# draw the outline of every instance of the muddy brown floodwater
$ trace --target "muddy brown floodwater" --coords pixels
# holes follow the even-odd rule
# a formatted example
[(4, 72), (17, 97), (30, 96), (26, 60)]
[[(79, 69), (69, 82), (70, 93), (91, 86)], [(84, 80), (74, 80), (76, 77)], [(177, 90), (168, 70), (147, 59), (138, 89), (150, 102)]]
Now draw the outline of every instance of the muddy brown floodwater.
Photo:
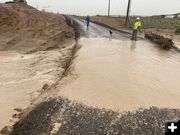
[(1, 108), (0, 115), (0, 129), (1, 129), (6, 125), (12, 125), (19, 119), (12, 118), (12, 114), (13, 115), (20, 112), (18, 112), (13, 109), (19, 110), (27, 108), (31, 103), (42, 91), (44, 84), (50, 85), (54, 83), (57, 79), (58, 78), (57, 73), (61, 74), (60, 73), (64, 71), (64, 70), (58, 66), (60, 66), (60, 61), (59, 57), (62, 57), (62, 54), (58, 51), (60, 50), (52, 50), (54, 51), (39, 52), (32, 54), (21, 54), (16, 52), (10, 51), (1, 51), (0, 56), (0, 110)]
[(180, 108), (180, 84), (179, 86), (180, 78), (180, 53), (173, 51), (165, 51), (158, 48), (153, 44), (145, 40), (140, 40), (136, 42), (131, 41), (127, 40), (119, 40), (104, 38), (81, 38), (79, 41), (79, 45), (81, 45), (81, 49), (77, 52), (77, 56), (75, 60), (73, 66), (73, 74), (65, 78), (62, 82), (56, 89), (60, 90), (59, 95), (67, 97), (72, 100), (76, 100), (85, 104), (94, 106), (103, 107), (110, 109), (122, 111), (128, 111), (137, 109), (141, 107), (145, 108), (152, 106), (174, 108)]
[(175, 35), (173, 40), (174, 42), (176, 47), (180, 49), (180, 35)]

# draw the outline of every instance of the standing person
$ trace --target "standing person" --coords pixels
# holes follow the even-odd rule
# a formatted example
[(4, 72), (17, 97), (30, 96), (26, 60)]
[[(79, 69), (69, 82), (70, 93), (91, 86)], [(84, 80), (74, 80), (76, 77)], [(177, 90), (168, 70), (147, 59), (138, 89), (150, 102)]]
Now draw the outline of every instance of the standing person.
[(90, 21), (90, 16), (87, 16), (85, 20), (86, 20), (87, 27), (89, 27)]
[(133, 31), (131, 40), (135, 40), (136, 42), (137, 38), (137, 34), (141, 27), (141, 24), (140, 17), (138, 17), (137, 16), (136, 21), (133, 26)]

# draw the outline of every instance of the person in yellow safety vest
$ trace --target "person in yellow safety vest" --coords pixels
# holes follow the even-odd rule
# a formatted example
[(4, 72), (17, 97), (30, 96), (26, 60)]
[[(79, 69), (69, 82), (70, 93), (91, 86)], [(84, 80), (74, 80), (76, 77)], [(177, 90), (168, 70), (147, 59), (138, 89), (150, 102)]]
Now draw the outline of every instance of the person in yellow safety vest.
[(141, 24), (140, 17), (138, 17), (137, 16), (136, 21), (133, 26), (133, 31), (131, 40), (137, 40), (137, 34), (141, 27)]

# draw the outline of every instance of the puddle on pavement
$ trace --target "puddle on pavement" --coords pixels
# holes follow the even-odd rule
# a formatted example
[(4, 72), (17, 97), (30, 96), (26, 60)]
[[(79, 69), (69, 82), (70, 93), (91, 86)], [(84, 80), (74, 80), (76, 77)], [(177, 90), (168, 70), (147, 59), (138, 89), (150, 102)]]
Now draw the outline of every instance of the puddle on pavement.
[(95, 106), (122, 111), (133, 110), (142, 107), (147, 107), (154, 106), (161, 107), (180, 108), (180, 84), (179, 86), (180, 78), (180, 54), (176, 52), (172, 51), (166, 51), (159, 49), (156, 45), (144, 40), (139, 41), (135, 42), (127, 40), (128, 41), (115, 40), (100, 38), (80, 38), (79, 43), (82, 47), (77, 53), (77, 57), (74, 61), (74, 67), (73, 76), (70, 76), (64, 79), (64, 84), (60, 84), (57, 89), (60, 89), (59, 95), (64, 96), (77, 101), (85, 103), (85, 104)]
[[(42, 88), (44, 84), (46, 84), (50, 85), (56, 81), (57, 77), (57, 73), (60, 73), (62, 69), (59, 66), (59, 62), (58, 62), (61, 55), (59, 51), (53, 50), (55, 51), (39, 52), (35, 53), (26, 55), (20, 54), (16, 52), (0, 52), (0, 109), (1, 107), (0, 116), (0, 130), (6, 125), (11, 125), (18, 119), (12, 119), (12, 117), (13, 113), (14, 114), (19, 112), (14, 111), (15, 108), (19, 108), (23, 109), (29, 106), (32, 100), (36, 98), (40, 93), (40, 91)], [(11, 122), (10, 119), (11, 119), (13, 120)]]

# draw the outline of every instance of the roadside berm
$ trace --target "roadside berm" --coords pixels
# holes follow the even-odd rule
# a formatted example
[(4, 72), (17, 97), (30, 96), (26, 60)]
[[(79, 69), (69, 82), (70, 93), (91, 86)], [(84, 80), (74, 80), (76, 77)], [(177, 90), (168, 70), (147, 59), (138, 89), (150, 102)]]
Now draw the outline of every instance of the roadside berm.
[(74, 37), (74, 33), (72, 29), (65, 23), (63, 16), (56, 14), (44, 12), (41, 12), (34, 8), (30, 6), (22, 4), (11, 3), (9, 4), (0, 4), (0, 42), (1, 40), (0, 46), (0, 50), (3, 51), (17, 51), (23, 53), (29, 53), (39, 51), (43, 51), (56, 48), (61, 48), (66, 41), (68, 41)]
[[(30, 105), (34, 106), (34, 101), (41, 95), (52, 87), (54, 87), (57, 81), (58, 81), (64, 76), (73, 55), (75, 47), (75, 34), (73, 28), (67, 25), (62, 15), (58, 14), (49, 13), (40, 11), (24, 3), (27, 3), (24, 1), (16, 1), (5, 4), (0, 4), (0, 72), (0, 106), (1, 110), (0, 115), (0, 131), (4, 127), (5, 131), (12, 128), (8, 128), (4, 126), (11, 126), (17, 121), (21, 118), (22, 114), (31, 109), (27, 109)], [(20, 113), (21, 115), (17, 115)]]
[(157, 34), (151, 32), (147, 32), (146, 34), (145, 32), (145, 37), (151, 41), (158, 44), (160, 47), (161, 48), (167, 50), (172, 49), (174, 45), (173, 41), (172, 40), (172, 39), (167, 38)]

